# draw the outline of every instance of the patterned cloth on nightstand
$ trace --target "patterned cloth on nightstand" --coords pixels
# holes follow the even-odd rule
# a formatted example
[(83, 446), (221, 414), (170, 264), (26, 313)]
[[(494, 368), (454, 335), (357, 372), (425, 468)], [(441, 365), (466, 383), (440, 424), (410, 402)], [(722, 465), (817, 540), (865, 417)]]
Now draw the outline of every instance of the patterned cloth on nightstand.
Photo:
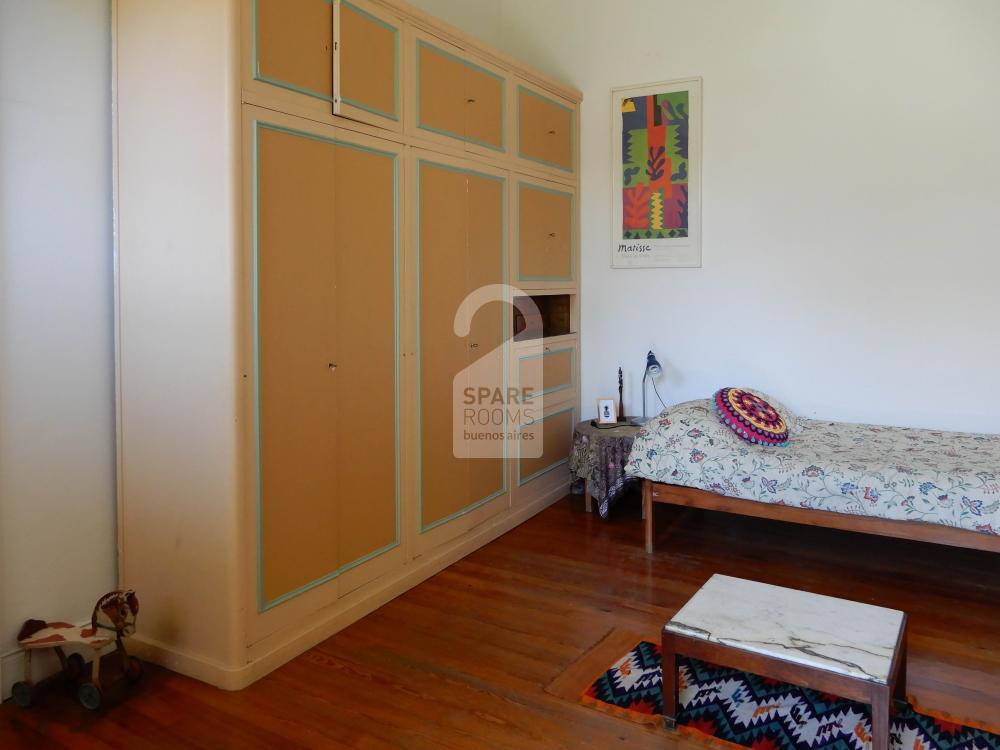
[(608, 428), (596, 428), (587, 420), (578, 424), (575, 430), (572, 452), (570, 458), (570, 470), (575, 478), (584, 480), (602, 518), (606, 518), (614, 502), (623, 495), (629, 480), (624, 472), (635, 436), (639, 432), (639, 427), (624, 423)]

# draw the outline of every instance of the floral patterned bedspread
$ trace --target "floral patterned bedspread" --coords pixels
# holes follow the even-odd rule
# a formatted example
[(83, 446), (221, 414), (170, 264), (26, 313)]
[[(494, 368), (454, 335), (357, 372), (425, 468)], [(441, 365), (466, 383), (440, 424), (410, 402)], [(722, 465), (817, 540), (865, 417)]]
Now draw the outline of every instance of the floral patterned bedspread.
[(995, 535), (1000, 534), (1000, 436), (833, 422), (796, 418), (787, 448), (758, 446), (743, 441), (719, 421), (709, 400), (698, 400), (671, 407), (649, 422), (635, 437), (625, 474), (665, 483), (704, 489), (736, 498), (889, 519), (936, 523)]

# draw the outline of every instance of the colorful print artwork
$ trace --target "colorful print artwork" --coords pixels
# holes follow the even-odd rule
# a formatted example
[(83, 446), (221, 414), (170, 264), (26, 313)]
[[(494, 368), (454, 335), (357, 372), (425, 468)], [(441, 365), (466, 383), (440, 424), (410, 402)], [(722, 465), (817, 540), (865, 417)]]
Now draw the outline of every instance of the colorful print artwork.
[(622, 239), (659, 239), (688, 237), (688, 160), (690, 107), (688, 90), (624, 98), (621, 103), (622, 131)]

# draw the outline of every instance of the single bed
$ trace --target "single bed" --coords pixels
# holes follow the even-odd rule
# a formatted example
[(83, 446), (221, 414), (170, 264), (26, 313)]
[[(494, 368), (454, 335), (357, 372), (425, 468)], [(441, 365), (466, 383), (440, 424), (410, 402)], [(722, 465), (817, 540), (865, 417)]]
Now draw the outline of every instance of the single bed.
[(652, 420), (636, 435), (626, 468), (627, 476), (645, 479), (643, 492), (647, 551), (653, 551), (653, 503), (665, 503), (1000, 552), (1000, 435), (975, 434), (832, 422), (791, 417), (784, 409), (790, 437), (787, 447), (768, 447), (745, 442), (720, 421), (708, 399), (683, 403), (668, 409)]

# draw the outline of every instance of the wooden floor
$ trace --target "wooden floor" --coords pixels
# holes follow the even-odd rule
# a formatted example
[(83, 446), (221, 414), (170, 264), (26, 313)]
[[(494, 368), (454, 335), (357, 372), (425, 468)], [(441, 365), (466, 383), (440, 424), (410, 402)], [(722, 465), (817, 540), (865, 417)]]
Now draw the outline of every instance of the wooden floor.
[(661, 729), (633, 724), (547, 693), (544, 688), (612, 628), (628, 628), (655, 636), (663, 622), (713, 573), (718, 572), (906, 610), (909, 614), (909, 689), (924, 705), (1000, 726), (1000, 556), (698, 511), (658, 507), (657, 553), (645, 556), (637, 503), (607, 523), (583, 512), (580, 497), (566, 499), (243, 691), (230, 694), (153, 667), (137, 690), (112, 693), (108, 709), (89, 715), (57, 686), (35, 707), (23, 711), (8, 703), (0, 707), (0, 748), (284, 747), (531, 748), (665, 748), (679, 744)]

